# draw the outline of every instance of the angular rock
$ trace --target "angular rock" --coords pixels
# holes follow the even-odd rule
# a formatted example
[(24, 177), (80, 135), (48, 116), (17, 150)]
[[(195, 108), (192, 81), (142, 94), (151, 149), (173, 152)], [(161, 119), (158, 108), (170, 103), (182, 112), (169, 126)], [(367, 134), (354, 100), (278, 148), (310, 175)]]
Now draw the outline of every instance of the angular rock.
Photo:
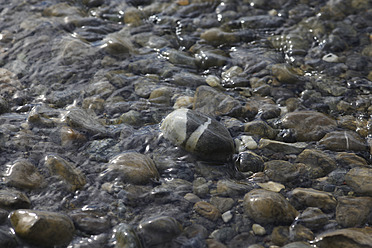
[(246, 214), (252, 219), (256, 222), (260, 224), (267, 224), (271, 223), (276, 224), (282, 223), (284, 224), (288, 224), (292, 223), (298, 214), (297, 210), (280, 194), (262, 189), (255, 189), (247, 193), (244, 197), (243, 204)]
[(364, 195), (372, 196), (372, 169), (370, 168), (363, 168), (357, 167), (352, 169), (346, 174), (345, 179), (346, 184), (350, 186), (356, 193)]
[(23, 160), (18, 160), (13, 163), (15, 164), (10, 165), (7, 171), (4, 175), (5, 177), (5, 181), (8, 185), (24, 189), (32, 189), (39, 188), (43, 182), (44, 181), (44, 177), (38, 172), (36, 167), (30, 162), (22, 159)]
[(51, 154), (52, 155), (47, 155), (45, 158), (45, 166), (50, 170), (51, 174), (56, 175), (57, 175), (63, 179), (66, 183), (69, 189), (73, 192), (79, 189), (83, 188), (86, 183), (86, 179), (84, 174), (77, 168), (72, 164), (61, 157), (60, 156)]
[(108, 164), (108, 170), (107, 172), (110, 177), (114, 177), (122, 179), (125, 183), (140, 184), (146, 184), (154, 180), (159, 180), (159, 174), (157, 169), (152, 159), (146, 155), (141, 154), (136, 152), (127, 152), (118, 155), (111, 159)]
[(242, 107), (240, 103), (236, 100), (230, 96), (223, 93), (209, 86), (201, 86), (197, 88), (195, 93), (193, 110), (196, 110), (210, 116), (220, 116), (224, 115), (235, 116), (240, 116), (242, 112)]
[(164, 137), (171, 141), (174, 145), (179, 146), (188, 151), (204, 159), (217, 160), (227, 160), (235, 151), (234, 142), (226, 128), (215, 120), (205, 115), (198, 112), (186, 109), (177, 109), (168, 115), (163, 121), (160, 127), (164, 135)]
[(322, 138), (319, 142), (320, 145), (324, 145), (326, 149), (332, 150), (335, 151), (346, 151), (350, 150), (355, 151), (366, 151), (368, 147), (366, 141), (359, 136), (356, 132), (350, 131), (335, 131), (327, 134)]
[(69, 217), (63, 214), (54, 212), (45, 211), (29, 210), (20, 209), (11, 213), (9, 217), (11, 223), (15, 231), (16, 235), (23, 239), (27, 242), (34, 245), (39, 246), (55, 246), (66, 245), (72, 240), (75, 230), (73, 223)]
[(296, 112), (291, 112), (284, 115), (281, 120), (282, 124), (284, 128), (290, 128), (295, 130), (296, 137), (297, 141), (315, 141), (319, 140), (328, 132), (338, 127), (336, 121), (322, 113), (314, 111), (298, 111)]
[(166, 216), (160, 216), (154, 218), (148, 219), (143, 221), (139, 224), (137, 229), (141, 236), (144, 241), (146, 247), (156, 245), (163, 244), (171, 240), (179, 235), (183, 231), (183, 227), (177, 220), (172, 217)]
[(315, 207), (319, 208), (324, 211), (330, 211), (335, 209), (337, 202), (335, 198), (333, 197), (331, 193), (326, 192), (317, 190), (310, 188), (296, 188), (290, 192), (290, 201), (294, 207), (295, 205), (296, 209), (298, 209), (308, 207)]
[(362, 226), (366, 223), (372, 211), (371, 209), (372, 201), (372, 197), (350, 197), (344, 196), (338, 198), (338, 203), (336, 209), (336, 220), (338, 224), (345, 228), (350, 227)]

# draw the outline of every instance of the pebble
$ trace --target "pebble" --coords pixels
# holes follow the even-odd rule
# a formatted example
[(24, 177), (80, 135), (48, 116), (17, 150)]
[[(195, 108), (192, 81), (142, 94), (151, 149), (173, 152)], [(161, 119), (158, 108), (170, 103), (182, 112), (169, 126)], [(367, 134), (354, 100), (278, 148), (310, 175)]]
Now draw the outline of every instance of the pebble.
[(75, 225), (76, 229), (77, 229), (91, 235), (96, 235), (104, 232), (110, 229), (111, 225), (110, 220), (106, 217), (108, 216), (100, 216), (96, 214), (92, 213), (84, 212), (75, 212), (69, 215), (70, 217), (73, 221)]
[(149, 156), (145, 155), (135, 152), (126, 152), (118, 155), (112, 158), (109, 162), (107, 171), (104, 172), (103, 176), (106, 176), (110, 178), (120, 178), (123, 182), (127, 183), (138, 184), (147, 184), (153, 181), (159, 180), (159, 173), (153, 161)]
[(367, 150), (367, 145), (364, 139), (361, 138), (356, 132), (350, 131), (335, 131), (333, 132), (327, 133), (319, 142), (320, 145), (324, 145), (326, 149), (332, 150), (335, 151), (363, 151)]
[(206, 218), (213, 221), (216, 221), (221, 215), (220, 211), (214, 206), (211, 204), (207, 202), (203, 201), (198, 201), (200, 202), (195, 203), (193, 207), (193, 208), (197, 213)]
[(336, 210), (336, 220), (338, 224), (345, 228), (350, 227), (361, 226), (365, 224), (369, 220), (369, 216), (371, 212), (370, 208), (372, 201), (372, 197), (353, 197), (343, 196), (338, 198), (338, 202)]
[(16, 161), (7, 168), (7, 172), (5, 174), (5, 181), (7, 185), (12, 186), (23, 189), (32, 189), (39, 188), (43, 184), (44, 178), (38, 171), (36, 167), (30, 162), (26, 160), (22, 159)]
[(235, 151), (234, 142), (227, 129), (214, 119), (198, 112), (186, 109), (177, 109), (168, 115), (163, 121), (161, 125), (161, 129), (165, 137), (171, 141), (174, 145), (179, 146), (192, 153), (193, 153), (202, 158), (216, 160), (225, 160), (231, 156)]
[(352, 169), (346, 174), (345, 179), (346, 184), (350, 186), (355, 192), (360, 194), (363, 195), (372, 196), (372, 184), (370, 180), (372, 179), (372, 169), (370, 168), (361, 168), (357, 167)]
[(31, 204), (31, 202), (29, 198), (23, 193), (19, 191), (10, 189), (1, 189), (0, 192), (0, 207), (8, 210), (13, 209), (26, 208), (30, 208)]
[(244, 135), (242, 135), (241, 138), (241, 140), (243, 144), (244, 148), (248, 149), (249, 150), (254, 150), (258, 148), (258, 144), (257, 143), (252, 136)]
[(60, 156), (51, 154), (52, 155), (47, 155), (45, 158), (45, 165), (49, 170), (52, 175), (56, 175), (60, 177), (65, 181), (68, 186), (69, 190), (73, 192), (84, 187), (86, 183), (86, 179), (84, 174), (77, 168), (72, 164), (66, 160), (61, 157)]
[(265, 228), (258, 224), (253, 224), (252, 227), (252, 229), (255, 235), (262, 236), (266, 234), (266, 232)]
[(221, 215), (222, 219), (225, 223), (228, 223), (233, 217), (232, 213), (230, 212), (232, 211), (227, 211), (225, 212)]
[(362, 246), (369, 247), (372, 241), (372, 230), (367, 227), (363, 228), (352, 228), (340, 229), (323, 233), (315, 237), (314, 243), (318, 246), (316, 247), (325, 248), (349, 247), (364, 247)]
[(115, 229), (116, 247), (119, 248), (141, 248), (143, 247), (139, 238), (136, 232), (133, 227), (125, 223), (120, 223)]
[(281, 160), (272, 160), (264, 163), (265, 167), (264, 173), (268, 176), (270, 180), (281, 183), (286, 183), (295, 180), (298, 176), (299, 178), (300, 172), (299, 167), (294, 164), (287, 161)]
[(296, 209), (280, 194), (262, 189), (253, 189), (248, 193), (244, 196), (243, 203), (244, 209), (246, 214), (252, 219), (259, 224), (263, 224), (264, 225), (270, 223), (276, 224), (279, 223), (285, 223), (290, 224), (297, 217), (298, 213)]
[(257, 183), (257, 185), (261, 187), (263, 189), (278, 193), (279, 192), (284, 189), (285, 189), (285, 186), (282, 184), (276, 182), (270, 181), (269, 182), (263, 183)]
[(253, 152), (250, 151), (240, 152), (236, 161), (236, 165), (238, 170), (242, 172), (246, 172), (251, 171), (255, 173), (255, 172), (259, 172), (264, 170), (264, 160), (258, 155)]
[(309, 177), (312, 178), (318, 178), (326, 175), (330, 172), (337, 168), (337, 165), (334, 159), (333, 159), (326, 153), (322, 151), (313, 149), (306, 149), (301, 153), (299, 154), (296, 160), (297, 163), (301, 163), (305, 164), (310, 167), (309, 173)]
[(314, 231), (320, 229), (322, 229), (329, 221), (329, 219), (327, 215), (322, 212), (319, 208), (313, 207), (308, 207), (298, 216), (297, 221), (302, 225)]
[(20, 209), (11, 213), (9, 216), (10, 221), (15, 231), (16, 235), (23, 239), (27, 242), (34, 245), (39, 246), (58, 246), (67, 245), (73, 238), (75, 232), (75, 228), (73, 223), (71, 219), (67, 216), (61, 213), (45, 211), (33, 210), (28, 210)]
[(235, 204), (235, 202), (233, 198), (226, 197), (212, 196), (210, 199), (210, 203), (216, 207), (222, 213), (224, 213), (231, 209)]
[(257, 135), (262, 138), (264, 138), (275, 139), (277, 132), (265, 122), (263, 121), (252, 121), (244, 124), (244, 131), (249, 134), (253, 135)]
[(295, 205), (296, 209), (298, 209), (306, 207), (316, 207), (326, 212), (333, 210), (334, 210), (337, 204), (337, 201), (334, 196), (330, 193), (313, 189), (311, 188), (296, 188), (291, 191), (290, 195), (290, 201), (294, 207)]
[(304, 142), (288, 143), (283, 142), (279, 141), (262, 138), (259, 142), (258, 147), (260, 149), (266, 148), (271, 150), (275, 152), (279, 152), (283, 154), (298, 154), (302, 152), (308, 145), (308, 144)]

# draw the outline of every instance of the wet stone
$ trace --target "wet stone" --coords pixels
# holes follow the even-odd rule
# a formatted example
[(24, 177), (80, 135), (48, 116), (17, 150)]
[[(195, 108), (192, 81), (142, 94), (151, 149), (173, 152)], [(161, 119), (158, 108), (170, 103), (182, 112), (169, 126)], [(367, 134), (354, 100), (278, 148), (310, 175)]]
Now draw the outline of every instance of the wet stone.
[(308, 207), (298, 216), (297, 221), (304, 226), (312, 230), (322, 229), (327, 223), (328, 223), (329, 219), (326, 214), (325, 214), (318, 208), (312, 207)]
[(108, 164), (108, 169), (101, 175), (109, 179), (118, 178), (122, 179), (125, 183), (140, 184), (147, 184), (153, 180), (155, 181), (159, 179), (159, 174), (157, 169), (152, 159), (146, 155), (134, 152), (127, 152), (118, 155), (110, 160)]
[(220, 196), (231, 197), (240, 196), (253, 189), (253, 185), (249, 183), (240, 183), (233, 180), (223, 179), (222, 179), (217, 182), (217, 194)]
[(353, 227), (360, 226), (364, 225), (367, 221), (370, 221), (370, 217), (371, 211), (370, 207), (372, 203), (372, 197), (339, 197), (337, 206), (336, 211), (336, 219), (337, 223), (344, 227)]
[(292, 223), (298, 214), (297, 210), (280, 194), (262, 189), (255, 189), (247, 193), (244, 197), (243, 204), (245, 212), (248, 216), (256, 222), (260, 224), (277, 223)]
[(47, 155), (45, 158), (45, 165), (49, 170), (52, 175), (56, 175), (62, 178), (66, 183), (70, 191), (75, 191), (79, 189), (83, 188), (86, 183), (86, 179), (84, 174), (77, 168), (72, 164), (58, 155)]
[(289, 242), (290, 235), (288, 226), (275, 226), (271, 234), (271, 241), (274, 245), (278, 246), (282, 246)]
[(211, 204), (207, 202), (203, 201), (198, 201), (200, 202), (195, 203), (193, 209), (199, 214), (204, 217), (213, 221), (216, 221), (221, 215), (220, 211), (214, 206)]
[(335, 161), (327, 154), (321, 151), (312, 149), (306, 149), (301, 153), (299, 154), (296, 160), (297, 163), (301, 163), (305, 164), (309, 166), (309, 177), (312, 178), (316, 178), (324, 176), (335, 169), (336, 169), (337, 165)]
[(286, 183), (291, 181), (299, 177), (300, 173), (298, 166), (287, 161), (281, 160), (272, 160), (264, 163), (265, 167), (264, 173), (270, 178), (270, 180), (282, 183)]
[(300, 111), (296, 112), (291, 112), (284, 115), (281, 120), (282, 124), (284, 128), (291, 128), (295, 130), (296, 136), (297, 141), (308, 141), (319, 140), (328, 132), (336, 128), (336, 121), (325, 115), (319, 112), (313, 111)]
[(264, 139), (260, 139), (258, 147), (260, 149), (266, 148), (271, 150), (275, 152), (278, 152), (284, 154), (298, 154), (302, 152), (308, 145), (308, 144), (304, 142), (288, 143), (272, 140), (266, 139), (262, 138)]
[(182, 226), (177, 220), (172, 217), (168, 216), (161, 216), (155, 217), (150, 219), (141, 221), (137, 228), (139, 235), (144, 242), (145, 246), (152, 246), (166, 243), (177, 237), (183, 230)]
[(372, 240), (372, 230), (368, 228), (352, 228), (340, 229), (324, 233), (319, 235), (315, 238), (314, 243), (320, 248), (329, 248), (348, 247), (352, 248), (365, 247), (370, 247)]
[(32, 189), (39, 188), (43, 184), (44, 178), (38, 171), (36, 167), (30, 162), (22, 159), (16, 161), (8, 167), (4, 175), (5, 177), (5, 181), (8, 185), (24, 189)]
[(277, 132), (265, 122), (263, 121), (250, 121), (252, 122), (245, 123), (244, 126), (244, 130), (245, 132), (253, 135), (257, 135), (260, 137), (264, 138), (275, 139)]
[(10, 214), (9, 218), (17, 236), (23, 239), (27, 242), (38, 246), (53, 246), (66, 245), (72, 240), (75, 230), (73, 223), (69, 217), (61, 213), (44, 211), (30, 210), (25, 210), (21, 209), (15, 211)]
[(239, 153), (239, 156), (237, 160), (236, 161), (236, 165), (239, 171), (244, 172), (252, 171), (253, 172), (259, 172), (264, 170), (264, 161), (261, 156), (258, 155), (253, 152), (249, 151), (247, 151), (245, 152)]
[(359, 194), (364, 195), (372, 196), (372, 169), (368, 168), (361, 168), (357, 167), (352, 169), (346, 174), (345, 179), (346, 184), (350, 186), (355, 192)]
[(213, 206), (217, 207), (218, 210), (222, 213), (224, 213), (232, 208), (235, 204), (235, 203), (234, 199), (225, 197), (212, 196), (214, 197), (211, 197), (210, 202)]
[(226, 160), (235, 152), (234, 143), (227, 129), (215, 120), (205, 115), (198, 112), (186, 109), (178, 109), (169, 114), (163, 121), (161, 125), (161, 129), (165, 137), (173, 143), (174, 145), (179, 146), (188, 151), (204, 159), (219, 160)]
[(118, 248), (141, 248), (143, 247), (139, 238), (136, 232), (133, 227), (125, 223), (121, 223), (113, 230), (115, 230), (116, 246)]
[(31, 206), (31, 202), (27, 196), (23, 193), (19, 191), (8, 189), (1, 189), (0, 192), (0, 207), (4, 209), (11, 209), (28, 208)]
[(290, 192), (290, 200), (291, 204), (297, 208), (295, 209), (299, 209), (307, 207), (316, 207), (326, 212), (328, 212), (335, 209), (337, 202), (335, 198), (333, 197), (331, 193), (326, 192), (317, 190), (310, 188), (296, 188)]
[(207, 115), (214, 116), (226, 115), (233, 116), (239, 116), (242, 110), (241, 104), (236, 100), (230, 96), (223, 93), (211, 87), (207, 86), (201, 86), (197, 88), (195, 93), (193, 110), (196, 110), (203, 113)]
[(88, 234), (94, 235), (98, 234), (103, 233), (108, 230), (111, 226), (110, 220), (106, 217), (104, 216), (100, 216), (93, 213), (76, 212), (69, 215), (70, 217), (73, 221), (75, 225), (76, 229), (80, 230)]
[(325, 135), (319, 142), (320, 145), (324, 145), (326, 149), (332, 150), (335, 151), (346, 151), (350, 150), (355, 151), (363, 151), (367, 150), (367, 145), (364, 139), (361, 138), (356, 132), (348, 131), (335, 131)]
[(0, 246), (4, 248), (12, 248), (17, 247), (17, 243), (16, 238), (13, 232), (12, 231), (1, 228), (0, 231)]

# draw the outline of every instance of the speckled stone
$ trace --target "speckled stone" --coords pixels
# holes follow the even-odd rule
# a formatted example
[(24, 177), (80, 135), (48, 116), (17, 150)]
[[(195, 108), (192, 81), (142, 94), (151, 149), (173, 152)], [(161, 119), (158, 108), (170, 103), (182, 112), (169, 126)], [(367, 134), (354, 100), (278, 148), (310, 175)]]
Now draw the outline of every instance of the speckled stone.
[(20, 209), (15, 211), (10, 214), (9, 218), (14, 229), (16, 234), (23, 239), (29, 243), (33, 244), (37, 246), (55, 246), (66, 245), (72, 240), (75, 230), (74, 225), (70, 218), (63, 214), (54, 212), (31, 210)]
[(255, 189), (247, 193), (244, 197), (243, 204), (246, 214), (252, 219), (256, 222), (260, 224), (277, 223), (286, 223), (290, 224), (295, 219), (298, 214), (297, 210), (280, 194), (262, 189)]

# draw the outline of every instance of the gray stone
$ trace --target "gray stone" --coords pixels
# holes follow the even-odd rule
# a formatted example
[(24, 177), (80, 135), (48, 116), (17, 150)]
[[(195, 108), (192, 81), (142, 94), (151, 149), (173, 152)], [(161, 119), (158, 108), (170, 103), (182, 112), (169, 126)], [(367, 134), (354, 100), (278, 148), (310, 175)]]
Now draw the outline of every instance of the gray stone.
[(116, 243), (116, 248), (141, 248), (143, 247), (139, 238), (136, 232), (133, 227), (125, 223), (121, 223), (116, 227), (115, 228), (116, 231), (115, 236), (117, 244)]
[(4, 209), (10, 209), (8, 210), (15, 209), (24, 208), (28, 208), (31, 206), (31, 202), (27, 196), (23, 193), (19, 191), (8, 189), (1, 189), (0, 192), (0, 207)]
[(32, 189), (39, 188), (43, 184), (44, 178), (38, 171), (36, 167), (32, 163), (26, 160), (22, 159), (16, 161), (8, 167), (7, 171), (4, 175), (5, 177), (5, 181), (8, 185), (24, 189)]
[(306, 149), (301, 153), (299, 154), (296, 160), (297, 163), (301, 163), (305, 164), (310, 167), (309, 168), (309, 175), (307, 175), (311, 178), (316, 178), (324, 176), (335, 169), (336, 169), (337, 165), (335, 161), (327, 154), (319, 150), (310, 149)]

